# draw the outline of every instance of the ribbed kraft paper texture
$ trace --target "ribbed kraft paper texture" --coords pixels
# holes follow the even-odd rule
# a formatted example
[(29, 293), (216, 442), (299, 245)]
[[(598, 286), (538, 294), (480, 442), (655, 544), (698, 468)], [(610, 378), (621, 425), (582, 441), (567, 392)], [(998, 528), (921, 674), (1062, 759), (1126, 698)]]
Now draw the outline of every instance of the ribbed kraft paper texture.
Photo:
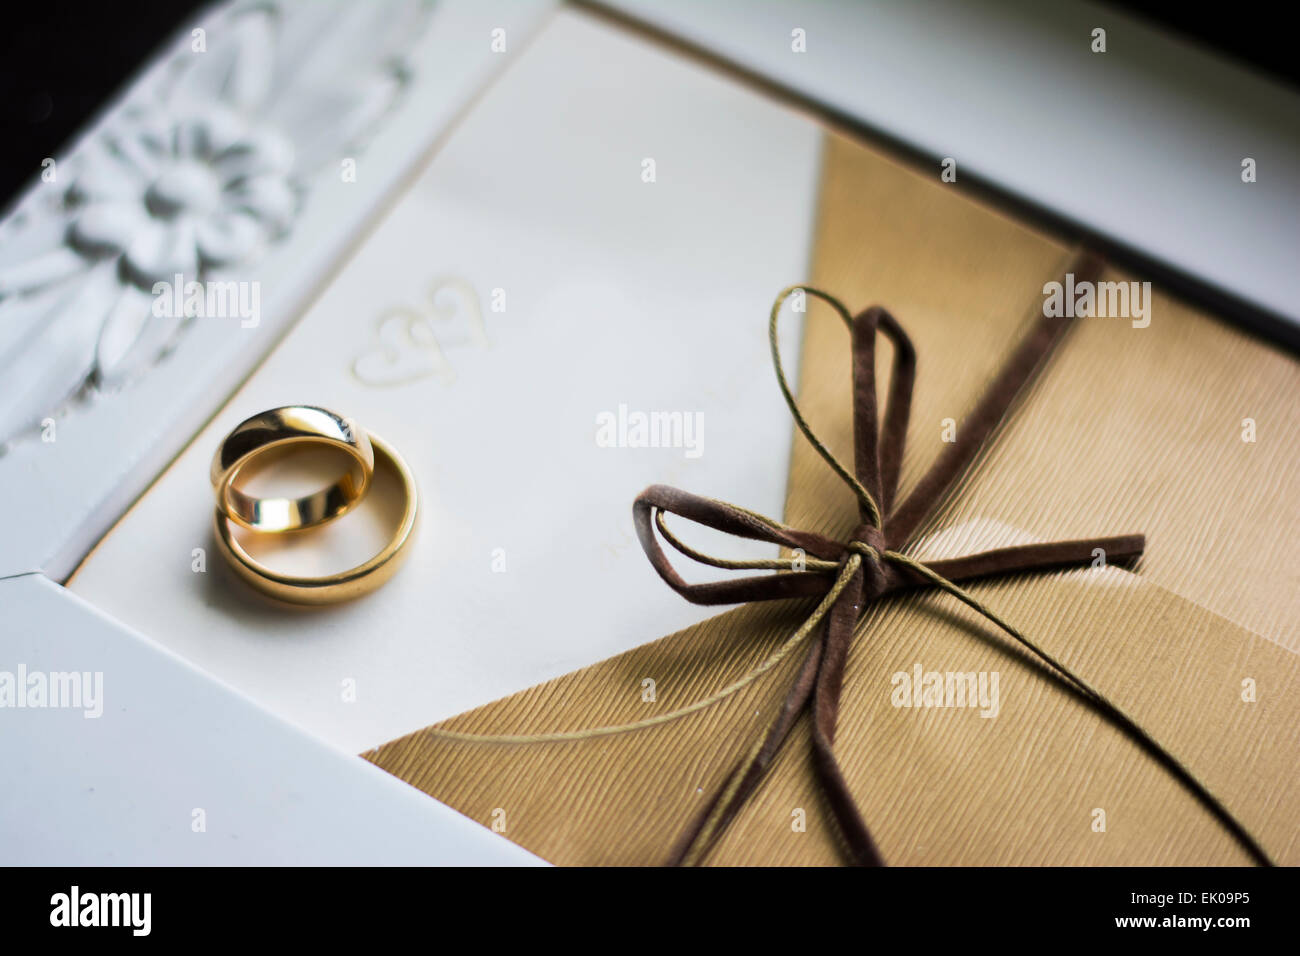
[[(941, 511), (922, 529), (914, 553), (923, 558), (956, 555), (1005, 543), (1145, 532), (1149, 551), (1134, 572), (1109, 566), (975, 583), (972, 593), (1110, 697), (1184, 762), (1281, 862), (1300, 863), (1300, 659), (1297, 655), (1296, 506), (1297, 365), (1293, 360), (1156, 290), (1149, 328), (1133, 328), (1127, 318), (1081, 319)], [(890, 864), (1238, 864), (1249, 860), (1227, 832), (1171, 775), (982, 619), (947, 596), (930, 591), (884, 600), (861, 620), (845, 676), (836, 751), (868, 825)], [(946, 418), (957, 426), (1042, 304), (1044, 282), (1059, 278), (1071, 255), (1063, 245), (859, 144), (829, 135), (812, 280), (858, 309), (877, 302), (893, 312), (918, 345), (918, 377), (903, 473), (904, 494), (940, 450)], [(364, 755), (374, 763), (560, 865), (663, 863), (682, 831), (771, 718), (802, 655), (797, 655), (741, 692), (706, 710), (656, 728), (577, 742), (522, 745), (448, 742), (418, 731)], [(450, 720), (441, 727), (483, 733), (545, 733), (639, 720), (704, 698), (753, 668), (800, 624), (811, 602), (745, 607)], [(764, 782), (707, 860), (719, 865), (840, 863), (836, 834), (812, 770), (806, 719), (799, 722)], [(845, 462), (852, 459), (848, 337), (829, 311), (810, 304), (801, 359), (800, 402), (813, 427)], [(797, 527), (845, 537), (858, 522), (851, 495), (799, 436), (792, 451), (773, 449), (753, 466), (791, 468), (785, 520)], [(895, 707), (892, 675), (925, 671), (997, 672), (1000, 709)], [(556, 600), (580, 627), (581, 594)], [(665, 602), (681, 599), (648, 572), (647, 587), (662, 587)], [(1245, 417), (1256, 422), (1256, 442), (1241, 441)], [(643, 700), (644, 679), (655, 681), (656, 700)], [(691, 568), (691, 581), (726, 572)], [(773, 293), (793, 278), (773, 276)]]

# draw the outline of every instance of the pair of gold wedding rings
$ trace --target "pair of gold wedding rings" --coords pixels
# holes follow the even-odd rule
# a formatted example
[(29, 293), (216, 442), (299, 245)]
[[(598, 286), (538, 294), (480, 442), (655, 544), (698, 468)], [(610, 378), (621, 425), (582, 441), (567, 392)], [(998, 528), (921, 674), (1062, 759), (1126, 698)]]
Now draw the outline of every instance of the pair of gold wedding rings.
[[(414, 536), (418, 513), (418, 494), (412, 474), (404, 459), (390, 446), (349, 418), (316, 406), (284, 406), (250, 417), (228, 434), (215, 453), (209, 474), (216, 497), (214, 529), (219, 550), (238, 575), (255, 589), (277, 599), (298, 604), (321, 605), (350, 600), (375, 590), (394, 575), (406, 555)], [(398, 476), (405, 499), (402, 516), (390, 541), (374, 557), (351, 569), (323, 576), (298, 576), (275, 571), (254, 559), (236, 536), (235, 526), (266, 535), (293, 534), (328, 523), (352, 510), (370, 490), (377, 460)], [(347, 468), (331, 485), (299, 498), (254, 497), (240, 489), (240, 479), (289, 447), (306, 443), (321, 445), (341, 453)]]

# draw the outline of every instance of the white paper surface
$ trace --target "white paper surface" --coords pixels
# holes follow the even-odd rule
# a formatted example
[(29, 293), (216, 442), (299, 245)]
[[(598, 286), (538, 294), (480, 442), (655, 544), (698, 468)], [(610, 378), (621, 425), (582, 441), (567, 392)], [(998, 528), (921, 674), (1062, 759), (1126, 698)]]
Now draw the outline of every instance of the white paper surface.
[[(292, 722), (349, 752), (360, 752), (422, 726), (653, 639), (718, 612), (688, 604), (659, 581), (634, 539), (630, 504), (646, 485), (665, 482), (780, 516), (792, 430), (769, 364), (765, 318), (776, 291), (806, 277), (818, 171), (820, 128), (724, 79), (577, 13), (561, 12), (511, 66), (276, 351), (93, 553), (70, 583), (71, 590)], [(351, 604), (309, 611), (270, 603), (235, 579), (212, 548), (207, 464), (222, 435), (250, 413), (289, 403), (321, 404), (352, 416), (396, 446), (413, 466), (424, 501), (420, 537), (407, 566), (381, 591)], [(692, 448), (599, 447), (597, 416), (625, 412), (679, 412), (703, 417), (702, 442)], [(430, 316), (429, 291), (441, 281), (448, 314), (414, 326), (421, 348), (401, 343), (407, 312)], [(346, 517), (318, 538), (321, 547), (356, 548), (367, 527)], [(788, 367), (795, 367), (797, 329), (786, 328)], [(728, 540), (715, 549), (736, 555), (757, 553)], [(195, 548), (206, 549), (206, 573), (193, 572)], [(482, 328), (472, 321), (468, 290), (478, 297)], [(494, 290), (503, 290), (505, 311), (493, 312)], [(441, 366), (431, 357), (430, 332), (441, 347)], [(399, 359), (390, 362), (380, 346), (397, 344)], [(656, 181), (643, 181), (651, 159)]]
[(538, 865), (543, 861), (487, 828), (491, 808), (477, 824), (355, 756), (340, 753), (290, 727), (162, 649), (148, 643), (39, 574), (0, 579), (0, 605), (7, 609), (0, 627), (0, 681), (21, 678), (18, 695), (0, 697), (0, 764), (6, 769), (0, 799), (0, 864), (53, 866), (154, 865)]

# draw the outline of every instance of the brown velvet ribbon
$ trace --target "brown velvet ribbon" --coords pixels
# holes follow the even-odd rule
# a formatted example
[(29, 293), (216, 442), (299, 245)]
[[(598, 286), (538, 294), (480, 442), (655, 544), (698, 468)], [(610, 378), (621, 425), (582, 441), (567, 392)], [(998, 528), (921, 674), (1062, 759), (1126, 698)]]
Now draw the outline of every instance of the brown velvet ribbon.
[[(1131, 561), (1141, 555), (1145, 542), (1141, 534), (1014, 546), (922, 564), (883, 559), (906, 548), (919, 528), (938, 508), (1071, 325), (1072, 318), (1040, 316), (957, 431), (956, 436), (904, 500), (896, 500), (916, 369), (916, 354), (905, 332), (889, 312), (873, 305), (850, 320), (855, 458), (851, 476), (814, 437), (793, 402), (772, 340), (779, 379), (798, 424), (835, 470), (859, 493), (860, 523), (847, 542), (790, 528), (735, 506), (662, 485), (650, 486), (633, 503), (637, 535), (652, 565), (672, 588), (692, 603), (711, 605), (798, 598), (826, 598), (853, 555), (862, 556), (858, 568), (834, 600), (762, 744), (732, 771), (676, 845), (670, 862), (678, 864), (701, 860), (757, 788), (793, 726), (806, 709), (812, 717), (812, 760), (851, 862), (860, 866), (885, 864), (834, 756), (834, 741), (844, 669), (857, 623), (871, 602), (906, 589), (937, 584), (918, 567), (953, 583), (993, 576), (1089, 565), (1100, 548), (1109, 562)], [(797, 549), (814, 558), (817, 568), (697, 584), (687, 583), (670, 564), (655, 532), (656, 524), (670, 543), (689, 556), (722, 566), (743, 566), (743, 562), (716, 562), (682, 545), (663, 526), (662, 513), (674, 514), (727, 533)], [(1173, 757), (1122, 712), (1066, 668), (1013, 632), (1072, 691), (1131, 736), (1198, 797), (1259, 863), (1269, 858), (1231, 814)], [(893, 345), (892, 373), (882, 421), (877, 408), (876, 339), (882, 333)], [(1078, 281), (1097, 279), (1103, 265), (1097, 257), (1084, 253), (1070, 266)]]

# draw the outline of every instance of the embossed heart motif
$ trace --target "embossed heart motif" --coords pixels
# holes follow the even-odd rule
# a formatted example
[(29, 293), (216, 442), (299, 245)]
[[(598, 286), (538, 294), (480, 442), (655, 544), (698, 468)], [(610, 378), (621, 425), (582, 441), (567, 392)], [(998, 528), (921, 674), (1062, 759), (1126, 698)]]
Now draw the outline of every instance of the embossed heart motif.
[(447, 346), (473, 345), (489, 349), (490, 343), (477, 292), (468, 282), (457, 278), (444, 278), (431, 285), (429, 295), (430, 317), (439, 324), (440, 334), (439, 339)]
[(414, 310), (406, 307), (396, 307), (381, 315), (377, 328), (378, 345), (357, 357), (352, 364), (352, 372), (355, 378), (363, 384), (374, 387), (395, 387), (436, 375), (449, 382), (454, 375), (428, 325), (427, 317)]
[[(443, 353), (442, 341), (450, 346), (475, 345), (486, 348), (490, 346), (476, 292), (470, 284), (460, 279), (448, 278), (432, 284), (424, 312), (404, 305), (392, 308), (381, 315), (377, 327), (378, 344), (355, 359), (352, 365), (353, 376), (363, 384), (373, 387), (396, 387), (437, 375), (447, 384), (455, 380), (455, 372)], [(434, 332), (434, 322), (451, 329), (451, 334)], [(459, 328), (450, 325), (459, 318)]]

